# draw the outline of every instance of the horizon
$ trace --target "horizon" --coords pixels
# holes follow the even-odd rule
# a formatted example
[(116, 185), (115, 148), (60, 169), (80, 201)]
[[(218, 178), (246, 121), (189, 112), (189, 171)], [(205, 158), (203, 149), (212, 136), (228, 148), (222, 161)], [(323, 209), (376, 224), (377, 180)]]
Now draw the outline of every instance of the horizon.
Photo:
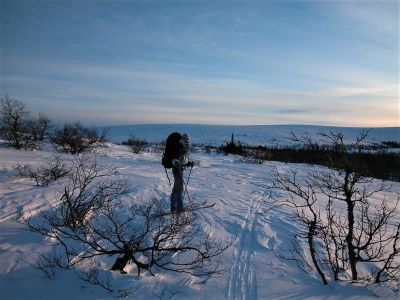
[[(140, 126), (216, 126), (237, 127), (241, 127), (274, 126), (281, 126), (283, 127), (288, 126), (301, 127), (299, 126), (308, 127), (326, 127), (349, 128), (356, 128), (365, 129), (372, 128), (370, 129), (400, 128), (400, 126), (347, 126), (333, 125), (311, 124), (246, 124), (242, 125), (232, 124), (211, 124), (189, 123), (132, 123), (130, 124), (125, 124), (105, 125), (101, 125), (89, 124), (88, 126), (103, 128), (112, 127)], [(76, 121), (84, 125), (84, 123)]]
[(144, 124), (187, 124), (241, 126), (298, 125), (373, 128), (400, 127), (399, 74), (399, 2), (390, 0), (361, 2), (357, 1), (236, 1), (147, 1), (137, 0), (115, 1), (49, 1), (2, 0), (0, 4), (0, 39), (0, 93), (23, 101), (32, 114), (44, 113), (56, 123), (77, 122), (98, 126), (120, 126)]

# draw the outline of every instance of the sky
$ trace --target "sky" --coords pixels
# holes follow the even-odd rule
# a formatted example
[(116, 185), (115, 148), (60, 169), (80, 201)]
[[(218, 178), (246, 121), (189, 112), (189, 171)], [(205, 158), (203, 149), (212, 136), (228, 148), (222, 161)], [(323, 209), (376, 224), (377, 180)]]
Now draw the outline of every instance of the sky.
[(399, 75), (399, 1), (206, 1), (202, 0), (174, 1), (122, 1), (0, 0), (0, 92), (24, 102), (33, 116), (41, 111), (57, 123), (79, 121), (84, 124), (107, 125), (166, 123), (251, 125), (256, 124), (304, 124), (371, 127), (400, 126)]

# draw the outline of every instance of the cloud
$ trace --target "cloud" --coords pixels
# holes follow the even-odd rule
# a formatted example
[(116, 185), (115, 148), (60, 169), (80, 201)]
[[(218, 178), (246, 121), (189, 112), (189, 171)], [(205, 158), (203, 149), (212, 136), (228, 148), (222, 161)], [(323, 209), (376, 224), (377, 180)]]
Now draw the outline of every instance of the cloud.
[(299, 114), (308, 113), (310, 112), (304, 109), (291, 109), (287, 108), (289, 109), (278, 109), (273, 112), (275, 112), (279, 114)]
[(338, 3), (338, 7), (347, 15), (363, 23), (367, 26), (370, 33), (376, 33), (380, 34), (385, 33), (392, 33), (398, 34), (399, 28), (399, 15), (400, 5), (398, 1), (343, 1)]
[(191, 71), (176, 64), (164, 65), (141, 64), (137, 66), (105, 63), (56, 63), (44, 60), (22, 60), (18, 58), (13, 58), (4, 62), (5, 70), (1, 82), (2, 90), (27, 102), (28, 106), (35, 111), (42, 111), (61, 120), (79, 120), (95, 123), (109, 124), (144, 123), (186, 123), (263, 124), (308, 123), (334, 125), (346, 125), (395, 126), (399, 124), (398, 107), (398, 87), (396, 77), (386, 73), (349, 64), (333, 62), (321, 66), (302, 64), (292, 67), (298, 73), (271, 83), (270, 79), (259, 76), (249, 77), (234, 73), (205, 74)]

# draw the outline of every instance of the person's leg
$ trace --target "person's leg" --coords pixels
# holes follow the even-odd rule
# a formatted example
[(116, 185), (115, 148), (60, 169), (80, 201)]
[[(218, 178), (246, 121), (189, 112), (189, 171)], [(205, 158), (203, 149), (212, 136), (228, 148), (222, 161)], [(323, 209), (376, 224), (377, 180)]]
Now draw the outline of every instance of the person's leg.
[(182, 199), (183, 189), (183, 170), (178, 168), (173, 168), (172, 171), (174, 178), (174, 185), (171, 196), (171, 211), (182, 211), (183, 209), (183, 203)]
[(183, 211), (183, 198), (184, 184), (183, 173), (183, 169), (178, 169), (179, 175), (179, 187), (178, 185), (179, 192), (179, 196), (177, 200), (177, 211), (179, 212)]

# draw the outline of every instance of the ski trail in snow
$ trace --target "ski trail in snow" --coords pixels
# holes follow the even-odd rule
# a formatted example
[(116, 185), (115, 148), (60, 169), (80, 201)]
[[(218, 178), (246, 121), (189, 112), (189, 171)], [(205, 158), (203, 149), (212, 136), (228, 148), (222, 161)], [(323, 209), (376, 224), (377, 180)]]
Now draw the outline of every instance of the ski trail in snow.
[(257, 224), (258, 214), (263, 193), (257, 192), (253, 197), (250, 203), (248, 212), (241, 227), (241, 231), (239, 235), (239, 239), (230, 273), (230, 277), (228, 285), (228, 299), (257, 299), (257, 280), (256, 273), (252, 264), (252, 258), (256, 241), (255, 228)]

